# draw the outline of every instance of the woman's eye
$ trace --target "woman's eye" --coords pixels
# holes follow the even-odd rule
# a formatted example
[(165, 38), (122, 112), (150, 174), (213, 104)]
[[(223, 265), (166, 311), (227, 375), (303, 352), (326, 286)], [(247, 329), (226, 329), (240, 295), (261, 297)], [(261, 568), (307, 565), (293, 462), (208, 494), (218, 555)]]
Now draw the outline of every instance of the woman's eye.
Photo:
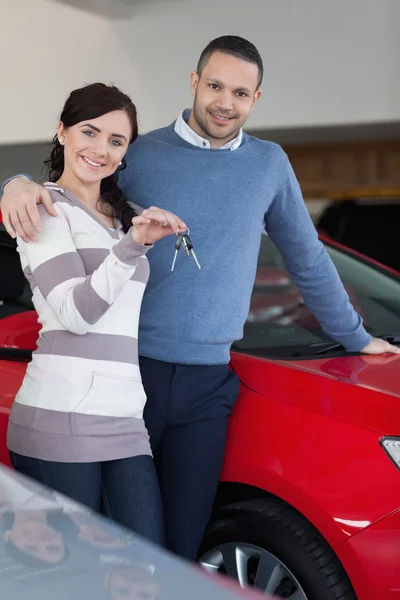
[(118, 140), (111, 140), (111, 144), (115, 145), (116, 146), (120, 146), (122, 145), (120, 141)]
[(88, 136), (94, 136), (94, 132), (90, 130), (86, 130), (82, 132), (84, 133), (84, 134)]

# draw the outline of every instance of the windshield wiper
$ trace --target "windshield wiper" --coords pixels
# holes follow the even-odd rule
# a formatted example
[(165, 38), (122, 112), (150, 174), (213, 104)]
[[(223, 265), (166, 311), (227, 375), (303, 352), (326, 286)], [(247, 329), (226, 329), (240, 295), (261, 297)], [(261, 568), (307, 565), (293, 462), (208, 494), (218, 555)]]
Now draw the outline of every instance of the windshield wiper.
[(336, 350), (345, 351), (345, 349), (343, 345), (339, 343), (331, 342), (321, 342), (317, 343), (313, 343), (308, 346), (310, 348), (320, 348), (310, 354), (307, 355), (309, 356), (314, 356), (331, 352)]
[(388, 334), (384, 334), (378, 333), (376, 334), (372, 334), (374, 337), (382, 339), (392, 344), (400, 344), (400, 335)]
[[(261, 347), (251, 348), (241, 347), (236, 343), (233, 344), (231, 349), (235, 352), (266, 358), (283, 359), (309, 358), (327, 354), (331, 352), (339, 352), (346, 356), (351, 356), (358, 355), (358, 352), (350, 352), (346, 351), (343, 345), (337, 342), (329, 341), (324, 342), (315, 342), (307, 345), (278, 347)], [(371, 333), (374, 337), (382, 339), (392, 344), (400, 344), (400, 335)]]
[[(322, 342), (317, 343), (309, 344), (309, 348), (319, 347), (321, 348), (309, 355), (312, 356), (319, 355), (328, 353), (335, 350), (346, 351), (342, 344), (338, 343)], [(373, 337), (379, 338), (392, 344), (400, 344), (400, 335), (386, 334), (377, 334), (373, 334)]]

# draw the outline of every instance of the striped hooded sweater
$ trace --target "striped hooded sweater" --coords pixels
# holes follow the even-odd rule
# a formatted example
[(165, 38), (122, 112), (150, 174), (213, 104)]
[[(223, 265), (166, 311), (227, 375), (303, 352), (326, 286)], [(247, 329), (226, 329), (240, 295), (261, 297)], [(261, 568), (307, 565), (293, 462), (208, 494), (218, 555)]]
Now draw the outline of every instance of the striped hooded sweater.
[(23, 269), (32, 289), (33, 301), (41, 327), (37, 346), (11, 410), (7, 439), (8, 448), (16, 453), (44, 460), (64, 462), (98, 462), (151, 453), (148, 434), (143, 421), (143, 410), (146, 400), (138, 363), (138, 325), (142, 298), (149, 275), (149, 265), (145, 255), (150, 246), (137, 245), (130, 232), (124, 234), (118, 222), (116, 229), (109, 229), (69, 191), (49, 182), (46, 186), (52, 198), (57, 217), (51, 217), (39, 206), (43, 227), (35, 242), (25, 243), (18, 237), (18, 248)]

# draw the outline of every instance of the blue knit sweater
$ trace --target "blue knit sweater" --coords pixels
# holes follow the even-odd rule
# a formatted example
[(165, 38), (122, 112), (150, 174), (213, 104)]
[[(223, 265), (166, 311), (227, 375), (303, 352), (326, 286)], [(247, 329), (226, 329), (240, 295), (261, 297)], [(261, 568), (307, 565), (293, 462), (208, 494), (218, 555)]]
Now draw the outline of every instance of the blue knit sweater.
[(165, 208), (175, 213), (187, 223), (198, 259), (202, 268), (198, 270), (193, 260), (180, 251), (173, 273), (171, 269), (175, 240), (169, 237), (157, 243), (147, 254), (151, 267), (151, 274), (143, 300), (139, 334), (139, 353), (144, 356), (170, 362), (189, 364), (220, 364), (228, 362), (231, 343), (242, 337), (244, 323), (247, 317), (255, 276), (261, 233), (265, 229), (282, 254), (287, 268), (297, 284), (305, 302), (313, 312), (326, 333), (352, 351), (361, 350), (370, 340), (361, 319), (351, 305), (334, 266), (318, 238), (305, 206), (299, 186), (286, 154), (278, 145), (244, 134), (241, 147), (233, 151), (205, 149), (191, 145), (176, 135), (173, 124), (139, 137), (131, 147), (127, 156), (127, 168), (121, 172), (120, 185), (130, 200), (145, 208), (154, 205)]

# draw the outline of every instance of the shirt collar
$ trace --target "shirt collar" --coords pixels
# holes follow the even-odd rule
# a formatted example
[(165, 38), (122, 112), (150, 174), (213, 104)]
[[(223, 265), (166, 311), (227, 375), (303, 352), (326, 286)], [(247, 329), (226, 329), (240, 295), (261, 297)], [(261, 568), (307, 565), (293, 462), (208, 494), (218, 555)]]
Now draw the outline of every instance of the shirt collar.
[[(185, 119), (190, 115), (190, 111), (183, 110), (176, 121), (174, 128), (176, 133), (187, 142), (198, 147), (206, 149), (210, 149), (210, 142), (196, 133), (188, 124)], [(241, 128), (237, 136), (219, 149), (225, 149), (236, 150), (241, 145), (243, 133)]]
[[(90, 215), (96, 217), (96, 215), (89, 210), (84, 203), (71, 192), (68, 190), (59, 186), (59, 185), (53, 182), (44, 182), (43, 186), (47, 189), (60, 192), (63, 195), (70, 199), (74, 204), (78, 203), (83, 206), (84, 210)], [(122, 230), (123, 226), (119, 220), (114, 218), (115, 230)], [(114, 228), (109, 227), (100, 221), (104, 227), (113, 232)]]

